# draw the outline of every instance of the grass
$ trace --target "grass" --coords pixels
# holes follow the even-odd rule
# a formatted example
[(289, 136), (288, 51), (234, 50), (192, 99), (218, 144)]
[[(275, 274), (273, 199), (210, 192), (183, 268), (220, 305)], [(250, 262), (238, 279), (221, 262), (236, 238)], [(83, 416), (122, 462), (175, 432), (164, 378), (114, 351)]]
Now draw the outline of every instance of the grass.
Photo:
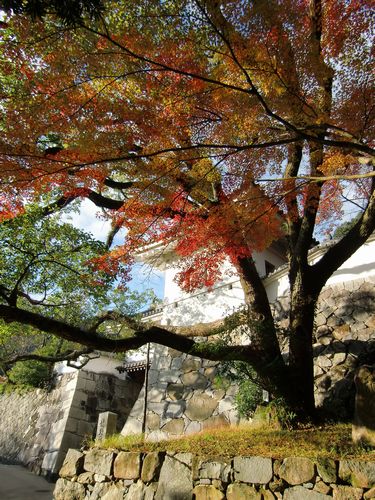
[(100, 442), (89, 442), (90, 446), (116, 450), (145, 452), (152, 451), (162, 451), (189, 452), (204, 457), (214, 456), (229, 457), (238, 455), (271, 457), (280, 459), (290, 456), (294, 456), (314, 458), (322, 457), (335, 459), (344, 458), (355, 458), (365, 460), (375, 461), (375, 450), (361, 446), (354, 445), (351, 441), (351, 424), (335, 424), (296, 430), (274, 430), (263, 428), (255, 428), (250, 425), (233, 428), (219, 428), (177, 439), (155, 442), (148, 442), (144, 440), (142, 435), (132, 436), (113, 435)]
[(31, 390), (35, 390), (36, 388), (29, 385), (23, 384), (1, 383), (0, 384), (0, 395), (5, 395), (15, 393), (21, 395), (23, 395), (31, 391)]

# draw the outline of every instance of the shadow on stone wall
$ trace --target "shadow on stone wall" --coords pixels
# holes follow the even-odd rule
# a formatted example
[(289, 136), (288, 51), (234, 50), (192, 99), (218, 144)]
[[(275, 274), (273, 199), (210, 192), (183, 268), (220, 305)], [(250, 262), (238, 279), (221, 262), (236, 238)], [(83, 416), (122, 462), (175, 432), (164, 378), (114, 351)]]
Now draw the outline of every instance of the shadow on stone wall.
[[(315, 397), (316, 405), (324, 415), (330, 418), (340, 420), (347, 420), (353, 418), (355, 392), (354, 377), (356, 370), (364, 364), (373, 365), (375, 360), (375, 277), (370, 277), (365, 280), (359, 279), (324, 288), (319, 298), (315, 320), (314, 339), (314, 359)], [(286, 295), (273, 304), (274, 312), (278, 327), (281, 343), (285, 353), (288, 349), (288, 338), (287, 334), (288, 322), (289, 299)]]
[(316, 400), (317, 405), (324, 415), (333, 419), (344, 420), (352, 419), (354, 411), (355, 390), (354, 377), (357, 370), (360, 366), (375, 363), (375, 341), (346, 340), (344, 341), (333, 341), (328, 346), (314, 345), (315, 367), (315, 373), (322, 371), (321, 375), (316, 376), (315, 380)]

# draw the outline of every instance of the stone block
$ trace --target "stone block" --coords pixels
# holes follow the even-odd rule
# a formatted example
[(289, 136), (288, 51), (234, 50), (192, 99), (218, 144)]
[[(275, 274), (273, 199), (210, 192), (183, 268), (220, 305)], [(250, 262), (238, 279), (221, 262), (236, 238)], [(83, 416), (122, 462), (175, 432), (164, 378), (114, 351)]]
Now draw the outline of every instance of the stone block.
[(66, 455), (61, 469), (60, 470), (59, 475), (62, 477), (72, 477), (80, 474), (83, 472), (84, 454), (74, 449), (69, 449)]
[(82, 421), (78, 421), (77, 434), (80, 436), (88, 436), (91, 438), (94, 428), (94, 423), (86, 422)]
[(333, 499), (336, 500), (361, 500), (363, 497), (363, 490), (360, 488), (353, 488), (353, 487), (338, 485), (340, 486), (335, 486), (333, 490)]
[(177, 401), (183, 399), (186, 392), (185, 386), (182, 384), (168, 384), (167, 391), (167, 399), (171, 400), (172, 401)]
[[(112, 485), (110, 485), (112, 484), (108, 482), (106, 483), (95, 483), (90, 495), (90, 500), (102, 500), (103, 498), (110, 489)], [(68, 500), (68, 497), (67, 499), (64, 500)], [(69, 500), (71, 500), (70, 497)]]
[(168, 348), (168, 352), (167, 350), (169, 356), (171, 356), (171, 358), (177, 358), (183, 355), (182, 354), (180, 351), (179, 351), (172, 348)]
[(321, 367), (321, 368), (326, 369), (330, 368), (332, 365), (332, 361), (328, 356), (324, 355), (317, 357), (316, 363)]
[(323, 481), (327, 483), (335, 483), (337, 480), (337, 466), (335, 461), (331, 459), (325, 458), (318, 458), (316, 463), (317, 469), (318, 474)]
[(153, 412), (148, 412), (146, 418), (146, 425), (149, 430), (155, 430), (160, 429), (160, 416), (157, 414)]
[(261, 488), (260, 487), (259, 493), (261, 493), (262, 499), (263, 500), (273, 500), (276, 498), (275, 494), (271, 491), (267, 489)]
[(74, 419), (61, 419), (56, 422), (55, 422), (53, 426), (53, 430), (54, 434), (61, 433), (62, 433), (66, 430), (68, 420), (71, 420), (69, 427), (69, 431), (75, 432), (77, 428), (77, 423), (78, 421)]
[(188, 372), (195, 371), (199, 370), (202, 365), (202, 360), (198, 358), (194, 358), (190, 356), (186, 358), (182, 364), (182, 371), (186, 373)]
[(204, 391), (204, 393), (217, 400), (220, 401), (226, 396), (226, 391), (222, 389), (212, 389), (212, 386), (211, 386)]
[(144, 485), (140, 482), (138, 482), (131, 485), (125, 497), (124, 496), (125, 500), (144, 500), (145, 494), (145, 489)]
[(69, 417), (74, 419), (86, 421), (88, 420), (88, 416), (85, 410), (82, 409), (74, 406), (72, 406), (69, 415)]
[(193, 487), (191, 464), (189, 465), (185, 462), (189, 462), (188, 455), (190, 455), (190, 464), (191, 462), (191, 454), (182, 454), (182, 453), (172, 456), (168, 455), (166, 456), (161, 469), (157, 491), (155, 496), (155, 500), (191, 500), (191, 494)]
[(70, 391), (74, 392), (76, 388), (77, 382), (77, 377), (75, 377), (68, 381), (64, 386), (64, 391), (66, 392), (70, 392)]
[(85, 500), (85, 488), (82, 484), (75, 482), (71, 482), (65, 479), (61, 478), (57, 480), (54, 491), (54, 500), (65, 500), (69, 499), (76, 500)]
[(179, 372), (175, 370), (164, 370), (160, 372), (159, 373), (158, 380), (159, 382), (178, 383), (179, 381)]
[(159, 356), (156, 360), (156, 364), (157, 368), (159, 371), (163, 371), (170, 370), (171, 366), (171, 358), (168, 354), (167, 356)]
[(372, 488), (364, 493), (363, 498), (366, 500), (375, 499), (375, 487)]
[(94, 473), (92, 472), (84, 472), (77, 477), (77, 482), (83, 484), (94, 484), (95, 482), (94, 477)]
[(317, 492), (320, 493), (327, 495), (330, 493), (331, 489), (331, 487), (324, 482), (322, 481), (320, 481), (316, 483), (313, 489)]
[(141, 457), (140, 453), (136, 452), (119, 452), (114, 462), (114, 471), (113, 473), (116, 478), (125, 479), (132, 479), (134, 480), (139, 479), (140, 475), (141, 461)]
[(97, 483), (102, 483), (107, 481), (108, 480), (108, 476), (101, 474), (96, 474), (95, 472), (94, 477), (94, 481)]
[(81, 437), (74, 433), (68, 432), (66, 431), (63, 435), (63, 436), (60, 447), (60, 451), (66, 451), (70, 448), (79, 448), (81, 444)]
[(216, 479), (220, 479), (221, 477), (221, 472), (224, 466), (225, 465), (221, 462), (210, 460), (206, 461), (202, 461), (199, 465), (199, 477), (201, 478)]
[(356, 321), (357, 322), (363, 322), (367, 320), (368, 318), (369, 313), (368, 312), (366, 309), (361, 309), (357, 308), (359, 309), (355, 309), (353, 313), (353, 317)]
[(332, 362), (333, 362), (333, 365), (337, 365), (345, 362), (346, 357), (346, 353), (344, 352), (339, 352), (334, 354)]
[(150, 369), (149, 372), (148, 379), (149, 385), (153, 385), (157, 383), (158, 381), (159, 375), (159, 371), (154, 369)]
[[(123, 500), (126, 492), (126, 489), (122, 486), (118, 484), (112, 484), (101, 498), (101, 500)], [(134, 500), (136, 500), (136, 497), (134, 497)]]
[(157, 481), (162, 463), (164, 458), (163, 454), (159, 452), (151, 452), (146, 454), (143, 461), (141, 475), (141, 479), (144, 483), (148, 483), (153, 481)]
[(143, 500), (154, 500), (158, 484), (156, 483), (151, 483), (151, 484), (145, 487), (144, 490), (144, 495)]
[(176, 357), (178, 358), (173, 358), (171, 364), (171, 369), (174, 370), (181, 370), (181, 368), (183, 361), (181, 357)]
[(173, 456), (174, 458), (183, 464), (184, 464), (190, 468), (192, 468), (194, 460), (194, 456), (190, 453), (168, 452), (169, 457), (170, 456)]
[(371, 488), (375, 486), (375, 462), (367, 462), (356, 460), (340, 460), (339, 465), (339, 470), (338, 474), (340, 479), (354, 487), (365, 488)]
[(193, 494), (195, 499), (198, 500), (223, 500), (225, 497), (223, 493), (212, 485), (197, 485), (193, 490)]
[[(171, 403), (165, 402), (156, 403), (152, 402), (149, 402), (147, 405), (147, 409), (150, 411), (152, 411), (159, 415), (163, 415), (166, 409)], [(142, 405), (142, 409), (143, 411), (143, 407)]]
[(142, 432), (142, 422), (137, 419), (133, 417), (129, 417), (126, 422), (121, 432), (122, 435), (132, 435), (141, 434)]
[(185, 410), (186, 402), (182, 400), (177, 402), (172, 402), (166, 405), (165, 410), (163, 417), (168, 419), (173, 418), (171, 419), (175, 419), (182, 416)]
[(229, 411), (233, 409), (234, 407), (234, 402), (232, 397), (225, 397), (219, 401), (218, 411), (221, 413)]
[(95, 392), (96, 388), (96, 382), (93, 380), (87, 379), (86, 378), (85, 383), (84, 387), (85, 389), (88, 393), (92, 393)]
[(234, 476), (235, 480), (247, 483), (260, 484), (266, 484), (271, 481), (273, 472), (272, 469), (272, 459), (260, 457), (235, 457), (233, 462)]
[(56, 451), (60, 449), (61, 447), (62, 440), (64, 436), (64, 432), (60, 431), (56, 432), (53, 432), (49, 435), (47, 445), (47, 449), (51, 450), (52, 451)]
[(204, 369), (204, 375), (208, 380), (213, 381), (217, 373), (217, 369), (215, 366), (211, 366)]
[(56, 469), (56, 464), (59, 457), (60, 453), (59, 451), (52, 451), (54, 452), (49, 452), (45, 454), (42, 464), (41, 469), (44, 471), (48, 471), (54, 473), (59, 471), (57, 470)]
[(186, 427), (185, 432), (185, 434), (192, 434), (200, 432), (202, 429), (202, 425), (200, 422), (192, 421), (189, 422)]
[(155, 442), (165, 440), (169, 439), (168, 438), (168, 434), (160, 430), (156, 430), (154, 431), (153, 431), (147, 435), (146, 440), (151, 442)]
[(99, 474), (107, 475), (108, 476), (112, 474), (112, 470), (113, 462), (115, 455), (113, 452), (94, 448), (95, 449), (91, 449), (86, 453), (84, 461), (84, 467), (85, 471), (92, 472)]
[(224, 414), (219, 415), (211, 417), (207, 419), (202, 422), (202, 429), (204, 430), (218, 428), (222, 427), (229, 426), (229, 422), (227, 418), (226, 418)]
[(226, 493), (227, 500), (261, 500), (261, 493), (257, 492), (255, 488), (251, 486), (245, 484), (237, 483), (233, 483), (228, 486)]
[(162, 431), (172, 435), (182, 435), (184, 431), (184, 419), (182, 418), (176, 418), (178, 419), (173, 419), (168, 422), (162, 427)]
[(165, 395), (167, 386), (167, 382), (162, 384), (158, 384), (157, 388), (155, 387), (150, 389), (147, 396), (147, 401), (150, 402), (155, 402), (159, 403), (165, 399)]
[(315, 475), (315, 468), (314, 464), (311, 459), (300, 457), (293, 457), (289, 458), (286, 458), (282, 463), (279, 469), (280, 478), (284, 479), (288, 483), (292, 485), (297, 485), (308, 482), (313, 480)]
[(284, 491), (283, 500), (328, 500), (332, 498), (330, 495), (326, 495), (316, 491), (307, 489), (302, 486), (295, 486), (291, 488), (288, 488)]
[(211, 416), (218, 405), (218, 401), (204, 394), (197, 394), (192, 397), (186, 404), (186, 415), (190, 420), (201, 421), (206, 419)]

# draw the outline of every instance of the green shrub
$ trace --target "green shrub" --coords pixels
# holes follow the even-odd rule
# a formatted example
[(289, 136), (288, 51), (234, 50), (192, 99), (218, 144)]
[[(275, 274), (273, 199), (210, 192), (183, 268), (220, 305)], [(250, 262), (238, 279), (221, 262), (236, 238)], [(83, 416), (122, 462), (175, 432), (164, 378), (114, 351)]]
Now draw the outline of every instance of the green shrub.
[(259, 383), (256, 372), (254, 370), (248, 363), (240, 361), (231, 361), (221, 363), (218, 369), (219, 370), (218, 375), (215, 379), (215, 383), (216, 387), (225, 389), (232, 383), (236, 384), (239, 387), (234, 399), (235, 405), (241, 417), (248, 418), (252, 417), (255, 410), (262, 400), (262, 389)]
[(262, 400), (262, 391), (259, 386), (250, 380), (242, 380), (239, 385), (238, 391), (235, 397), (235, 405), (241, 417), (249, 418), (253, 416), (255, 410)]
[(21, 385), (26, 385), (40, 388), (45, 387), (51, 378), (51, 364), (33, 360), (29, 361), (20, 362), (16, 363), (8, 373), (9, 378), (14, 384)]

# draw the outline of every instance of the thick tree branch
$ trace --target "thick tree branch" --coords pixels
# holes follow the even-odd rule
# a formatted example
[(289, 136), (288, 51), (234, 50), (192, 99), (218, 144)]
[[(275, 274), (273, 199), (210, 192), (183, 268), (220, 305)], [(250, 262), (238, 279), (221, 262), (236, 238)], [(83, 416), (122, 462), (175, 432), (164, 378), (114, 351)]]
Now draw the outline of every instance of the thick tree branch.
[(315, 277), (316, 286), (321, 285), (321, 288), (331, 275), (352, 255), (362, 246), (375, 230), (375, 190), (373, 190), (367, 208), (354, 226), (346, 235), (335, 244), (329, 248), (323, 257), (315, 264), (310, 267), (311, 276)]
[(285, 171), (285, 176), (283, 179), (284, 187), (287, 193), (285, 197), (285, 201), (287, 209), (287, 216), (289, 240), (289, 252), (292, 252), (292, 247), (296, 244), (301, 222), (298, 209), (298, 199), (297, 201), (298, 192), (296, 184), (296, 178), (301, 164), (303, 147), (301, 143), (299, 143), (288, 146), (288, 160)]
[[(14, 364), (21, 361), (28, 361), (32, 360), (37, 361), (48, 363), (54, 363), (62, 361), (66, 361), (70, 362), (72, 361), (76, 361), (82, 356), (86, 357), (94, 351), (90, 348), (79, 350), (69, 350), (62, 353), (51, 356), (45, 356), (31, 353), (29, 354), (23, 354), (17, 355), (7, 359), (1, 359), (1, 362), (10, 365)], [(94, 358), (89, 358), (88, 360)]]
[[(32, 312), (19, 308), (0, 304), (0, 318), (7, 322), (19, 322), (33, 326), (42, 331), (53, 334), (63, 339), (84, 345), (93, 350), (109, 352), (125, 352), (136, 349), (149, 342), (153, 342), (176, 349), (185, 353), (212, 360), (242, 360), (259, 367), (264, 366), (264, 360), (259, 355), (259, 351), (250, 345), (244, 346), (229, 346), (219, 342), (197, 342), (187, 336), (177, 334), (165, 328), (154, 325), (146, 325), (131, 337), (122, 339), (113, 339), (101, 336), (90, 331)], [(194, 327), (191, 327), (191, 336), (194, 336)]]

